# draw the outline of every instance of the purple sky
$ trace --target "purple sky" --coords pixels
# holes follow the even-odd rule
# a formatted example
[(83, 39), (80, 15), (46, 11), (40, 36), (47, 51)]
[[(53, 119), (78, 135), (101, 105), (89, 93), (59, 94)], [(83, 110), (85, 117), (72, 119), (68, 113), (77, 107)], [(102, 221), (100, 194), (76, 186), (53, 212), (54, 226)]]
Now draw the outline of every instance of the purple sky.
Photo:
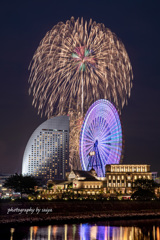
[(85, 20), (93, 19), (98, 23), (103, 23), (122, 40), (130, 58), (134, 74), (133, 87), (128, 104), (122, 111), (122, 117), (125, 139), (125, 156), (124, 163), (146, 163), (151, 165), (151, 170), (160, 172), (160, 156), (159, 152), (160, 144), (160, 73), (159, 67), (160, 61), (160, 22), (159, 5), (158, 1), (132, 0), (121, 1), (115, 0), (79, 1), (53, 1), (29, 0), (27, 1), (2, 1), (0, 5), (0, 22), (1, 26), (0, 49), (1, 82), (0, 91), (0, 121), (1, 125), (0, 130), (0, 173), (20, 173), (23, 155), (27, 142), (32, 133), (46, 118), (40, 118), (37, 114), (37, 109), (32, 108), (32, 96), (28, 96), (28, 80), (29, 74), (28, 67), (34, 53), (44, 35), (56, 24), (60, 21), (65, 21), (72, 16), (76, 17), (84, 17)]

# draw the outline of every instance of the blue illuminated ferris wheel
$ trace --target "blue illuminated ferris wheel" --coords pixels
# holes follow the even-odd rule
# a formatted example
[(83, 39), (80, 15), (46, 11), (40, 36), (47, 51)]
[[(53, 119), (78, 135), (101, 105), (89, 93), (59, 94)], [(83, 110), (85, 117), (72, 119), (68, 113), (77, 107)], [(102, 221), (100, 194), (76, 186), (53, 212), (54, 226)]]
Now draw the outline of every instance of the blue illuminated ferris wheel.
[(88, 171), (92, 168), (96, 170), (98, 177), (105, 177), (105, 164), (117, 164), (120, 162), (122, 149), (122, 129), (120, 119), (117, 111), (113, 104), (107, 100), (101, 99), (93, 103), (90, 107), (85, 116), (82, 127), (80, 137), (80, 155), (81, 165), (83, 170)]

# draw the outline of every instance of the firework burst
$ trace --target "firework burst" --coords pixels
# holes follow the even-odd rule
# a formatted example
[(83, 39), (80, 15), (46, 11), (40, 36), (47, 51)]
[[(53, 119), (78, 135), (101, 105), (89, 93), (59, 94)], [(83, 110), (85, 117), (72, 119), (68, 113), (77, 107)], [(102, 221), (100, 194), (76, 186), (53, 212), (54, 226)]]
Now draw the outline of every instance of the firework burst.
[(131, 64), (128, 55), (122, 42), (107, 28), (102, 24), (98, 24), (90, 19), (89, 23), (83, 21), (83, 18), (75, 20), (73, 17), (65, 23), (60, 22), (51, 29), (45, 36), (40, 43), (34, 55), (29, 68), (31, 70), (29, 80), (30, 86), (29, 93), (33, 95), (33, 105), (38, 108), (38, 113), (42, 115), (44, 114), (49, 118), (54, 115), (59, 115), (70, 114), (70, 164), (72, 168), (80, 169), (79, 154), (79, 138), (81, 127), (81, 121), (85, 113), (93, 102), (99, 99), (107, 99), (114, 103), (117, 108), (120, 112), (127, 100), (130, 96), (133, 76)]
[(83, 117), (83, 111), (85, 112), (94, 101), (101, 98), (107, 99), (114, 103), (119, 110), (123, 107), (130, 95), (132, 84), (132, 77), (133, 79), (132, 69), (128, 55), (122, 42), (108, 29), (102, 24), (98, 24), (90, 19), (89, 23), (83, 21), (83, 18), (75, 20), (73, 17), (65, 23), (60, 22), (49, 31), (42, 40), (33, 57), (30, 67), (31, 72), (29, 80), (30, 84), (29, 93), (33, 93), (33, 105), (38, 107), (38, 113), (42, 115), (45, 114), (48, 118), (53, 115), (60, 114), (67, 114), (72, 109), (77, 112), (81, 112)]

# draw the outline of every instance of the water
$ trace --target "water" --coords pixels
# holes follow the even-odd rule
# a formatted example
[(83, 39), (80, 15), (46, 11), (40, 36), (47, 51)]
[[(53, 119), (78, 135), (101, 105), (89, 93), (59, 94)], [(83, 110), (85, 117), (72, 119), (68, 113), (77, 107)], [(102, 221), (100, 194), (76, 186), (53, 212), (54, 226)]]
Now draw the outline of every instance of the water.
[(119, 221), (90, 223), (72, 224), (55, 225), (43, 226), (32, 226), (24, 227), (26, 226), (21, 226), (14, 228), (10, 228), (6, 227), (0, 228), (0, 240), (160, 240), (160, 219), (158, 220), (137, 220)]

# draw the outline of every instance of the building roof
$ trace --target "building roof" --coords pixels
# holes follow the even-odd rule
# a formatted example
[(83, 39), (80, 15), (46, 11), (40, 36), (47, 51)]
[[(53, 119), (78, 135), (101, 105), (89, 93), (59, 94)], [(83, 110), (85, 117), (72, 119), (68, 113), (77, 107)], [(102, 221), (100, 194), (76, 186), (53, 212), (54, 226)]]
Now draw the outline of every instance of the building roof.
[(52, 180), (52, 183), (56, 185), (58, 184), (62, 184), (69, 183), (72, 181), (62, 180)]
[(76, 176), (77, 177), (82, 178), (86, 178), (82, 180), (80, 181), (98, 181), (98, 179), (92, 175), (90, 171), (76, 170), (72, 170)]
[[(81, 180), (78, 179), (79, 182), (100, 182), (102, 181), (95, 178), (91, 179), (87, 178), (82, 180), (80, 179)], [(76, 179), (75, 178), (75, 180), (76, 180)]]
[(106, 166), (136, 166), (140, 165), (140, 166), (144, 165), (147, 166), (151, 166), (148, 164), (140, 164), (136, 163), (138, 164), (106, 164)]

